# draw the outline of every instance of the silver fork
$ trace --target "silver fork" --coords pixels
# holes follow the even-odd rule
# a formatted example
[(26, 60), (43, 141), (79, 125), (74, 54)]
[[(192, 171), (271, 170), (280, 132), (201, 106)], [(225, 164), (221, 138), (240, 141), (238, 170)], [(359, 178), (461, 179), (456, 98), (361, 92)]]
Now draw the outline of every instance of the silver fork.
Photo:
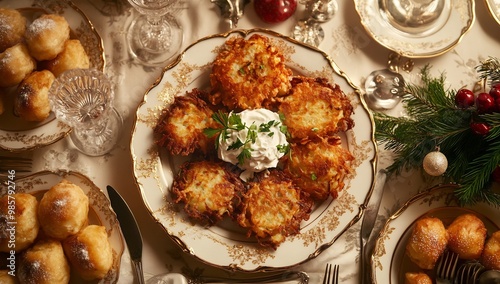
[(14, 156), (0, 156), (0, 175), (8, 175), (17, 172), (30, 172), (32, 167), (32, 159), (30, 158)]
[(456, 271), (458, 259), (458, 255), (457, 254), (447, 250), (440, 258), (436, 266), (436, 284), (451, 284), (454, 279)]
[(323, 284), (338, 284), (339, 282), (339, 265), (335, 265), (327, 264), (325, 271), (323, 282)]
[(479, 262), (475, 261), (471, 261), (463, 264), (458, 268), (454, 284), (463, 284), (476, 283), (478, 277), (481, 272), (485, 270), (484, 266), (482, 266)]

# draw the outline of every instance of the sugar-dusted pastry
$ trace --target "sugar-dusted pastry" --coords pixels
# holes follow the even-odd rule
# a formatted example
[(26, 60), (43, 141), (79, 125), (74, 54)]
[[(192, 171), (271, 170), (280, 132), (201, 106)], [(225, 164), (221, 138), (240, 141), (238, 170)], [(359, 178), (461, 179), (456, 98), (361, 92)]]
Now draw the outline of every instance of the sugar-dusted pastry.
[(21, 118), (27, 121), (43, 121), (49, 116), (51, 109), (49, 99), (49, 90), (55, 78), (51, 72), (47, 70), (40, 71), (35, 71), (26, 77), (18, 86), (14, 101), (14, 113)]
[(405, 284), (431, 284), (433, 283), (431, 278), (425, 273), (421, 272), (407, 272), (409, 273), (405, 273)]
[(23, 38), (26, 28), (26, 19), (18, 10), (5, 8), (0, 8), (0, 52), (2, 52), (6, 49), (15, 45), (21, 42)]
[(406, 246), (406, 254), (416, 265), (423, 269), (433, 269), (438, 259), (446, 248), (448, 241), (448, 234), (441, 220), (433, 217), (424, 217), (418, 220), (417, 220), (412, 230), (410, 237)]
[(7, 48), (4, 52), (0, 53), (0, 87), (10, 87), (14, 86), (18, 84), (29, 74), (36, 68), (36, 61), (31, 57), (25, 44), (24, 43), (20, 43), (13, 46), (14, 47)]
[[(38, 201), (33, 195), (25, 193), (18, 193), (11, 195), (6, 195), (0, 198), (0, 251), (5, 252), (9, 252), (13, 250), (17, 252), (24, 250), (34, 242), (39, 232), (39, 224), (37, 217)], [(8, 242), (12, 239), (14, 240), (14, 244)], [(15, 238), (11, 238), (11, 234), (15, 234)]]
[(50, 237), (62, 240), (69, 236), (77, 233), (87, 225), (89, 206), (89, 199), (78, 185), (72, 183), (66, 180), (63, 180), (51, 188), (45, 193), (39, 203), (38, 214), (40, 225), (44, 233)]
[(64, 17), (54, 14), (44, 14), (32, 22), (27, 28), (25, 34), (25, 40), (31, 55), (39, 61), (54, 59), (64, 48), (64, 44), (70, 38), (70, 28), (68, 23)]
[(105, 226), (93, 225), (89, 225), (75, 235), (69, 237), (63, 241), (63, 245), (64, 251), (71, 265), (72, 269), (75, 269), (84, 280), (88, 280), (101, 279), (105, 277), (111, 268), (113, 263), (113, 254), (106, 230)]
[(79, 40), (75, 39), (70, 39), (64, 43), (64, 47), (62, 51), (53, 59), (43, 63), (43, 67), (49, 70), (57, 77), (65, 71), (73, 69), (88, 69), (90, 66), (90, 60), (84, 48)]
[(474, 214), (463, 214), (454, 219), (454, 221), (449, 225), (447, 229), (449, 237), (448, 248), (452, 251), (458, 254), (461, 259), (477, 259), (481, 256), (486, 238), (487, 230), (483, 222)]
[[(16, 277), (8, 274), (12, 271), (7, 270), (0, 270), (0, 283), (5, 284), (17, 284), (19, 283)], [(14, 273), (15, 275), (15, 271), (11, 273)]]
[(486, 242), (484, 248), (483, 253), (481, 258), (481, 262), (487, 269), (491, 269), (500, 270), (500, 231), (495, 231)]
[(19, 260), (18, 277), (21, 283), (52, 284), (62, 284), (69, 283), (70, 277), (70, 268), (62, 247), (60, 241), (50, 239), (39, 241), (24, 252), (22, 254)]

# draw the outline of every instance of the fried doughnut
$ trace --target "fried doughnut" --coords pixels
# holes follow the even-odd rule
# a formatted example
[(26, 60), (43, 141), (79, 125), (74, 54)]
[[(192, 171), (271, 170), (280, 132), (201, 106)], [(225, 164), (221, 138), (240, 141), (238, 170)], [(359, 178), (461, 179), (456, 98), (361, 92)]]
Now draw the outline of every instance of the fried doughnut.
[(2, 52), (8, 48), (13, 46), (21, 42), (23, 38), (26, 28), (26, 19), (19, 11), (12, 9), (4, 8), (0, 8), (0, 52)]
[(488, 269), (500, 270), (500, 231), (495, 231), (491, 236), (486, 242), (484, 248), (481, 259), (481, 263)]
[(21, 118), (27, 121), (43, 121), (49, 116), (51, 109), (49, 99), (49, 90), (55, 78), (51, 72), (47, 70), (40, 71), (36, 71), (27, 76), (19, 85), (14, 100), (14, 113)]
[(39, 61), (54, 59), (59, 53), (63, 51), (65, 42), (70, 38), (70, 28), (68, 23), (64, 17), (54, 14), (43, 14), (32, 22), (27, 28), (25, 34), (25, 40), (31, 55), (32, 56)]
[(282, 171), (274, 169), (266, 173), (261, 172), (256, 176), (257, 180), (249, 183), (249, 188), (243, 195), (243, 199), (236, 218), (238, 223), (243, 227), (249, 229), (248, 236), (255, 235), (260, 244), (271, 247), (275, 249), (285, 240), (287, 236), (299, 233), (301, 220), (308, 220), (313, 203), (312, 199), (293, 183), (291, 179), (287, 178)]
[[(7, 252), (14, 250), (18, 252), (23, 250), (32, 244), (35, 240), (39, 231), (39, 224), (37, 217), (38, 201), (33, 195), (24, 193), (18, 193), (11, 195), (6, 195), (0, 198), (0, 251)], [(14, 246), (8, 241), (12, 240), (11, 233), (15, 233)], [(11, 225), (14, 221), (16, 225)]]
[(217, 128), (218, 126), (212, 118), (213, 111), (208, 106), (200, 97), (202, 91), (194, 88), (191, 92), (187, 92), (185, 96), (177, 96), (174, 101), (168, 108), (164, 110), (161, 118), (154, 131), (157, 137), (156, 142), (159, 146), (166, 147), (172, 155), (181, 155), (186, 156), (198, 150), (206, 154), (210, 148), (214, 148), (214, 138), (210, 138), (205, 135), (203, 131), (207, 128)]
[(18, 279), (14, 276), (9, 275), (10, 270), (0, 270), (0, 283), (5, 284), (15, 284), (20, 283), (16, 280)]
[(222, 102), (222, 104), (233, 110), (240, 110), (261, 108), (266, 100), (272, 100), (277, 96), (281, 96), (287, 94), (291, 87), (290, 80), (292, 73), (291, 69), (285, 66), (285, 58), (277, 48), (271, 44), (268, 38), (260, 35), (254, 34), (248, 40), (238, 37), (234, 37), (227, 40), (224, 46), (215, 59), (210, 76), (210, 81), (213, 91), (210, 96), (210, 100), (212, 104), (217, 104)]
[(185, 211), (191, 218), (207, 223), (207, 225), (211, 225), (222, 219), (225, 214), (231, 215), (239, 202), (238, 194), (243, 190), (243, 184), (236, 173), (229, 169), (229, 164), (207, 161), (192, 162), (186, 162), (181, 168), (179, 173), (173, 183), (172, 190), (175, 203), (183, 202)]
[(304, 144), (300, 143), (290, 143), (290, 149), (291, 155), (287, 155), (284, 161), (284, 171), (292, 177), (294, 181), (300, 188), (308, 193), (314, 200), (324, 200), (330, 195), (335, 199), (344, 187), (344, 180), (347, 175), (352, 172), (351, 164), (354, 158), (348, 150), (342, 147), (340, 139), (334, 138), (329, 139), (314, 139)]
[(431, 284), (433, 283), (431, 278), (425, 273), (421, 272), (407, 272), (409, 273), (405, 273), (405, 284)]
[(293, 139), (302, 140), (317, 136), (322, 137), (332, 136), (340, 131), (345, 131), (354, 127), (354, 122), (350, 116), (353, 112), (353, 108), (348, 98), (341, 90), (338, 85), (334, 86), (328, 83), (326, 79), (318, 78), (311, 78), (299, 76), (292, 79), (292, 89), (289, 95), (283, 97), (279, 106), (279, 110), (284, 116), (284, 123), (287, 127), (288, 131)]
[(57, 77), (65, 71), (73, 69), (88, 69), (90, 66), (90, 60), (84, 48), (79, 40), (75, 39), (70, 39), (65, 42), (63, 50), (54, 59), (47, 61), (43, 63), (43, 67), (48, 70), (49, 70)]
[(449, 237), (448, 248), (452, 251), (458, 254), (460, 258), (469, 260), (472, 259), (477, 259), (481, 256), (486, 238), (487, 230), (483, 222), (478, 217), (473, 214), (464, 214), (459, 216), (449, 225), (447, 229)]
[(105, 226), (93, 225), (89, 225), (78, 233), (65, 239), (62, 244), (66, 256), (71, 264), (72, 269), (75, 269), (81, 277), (85, 280), (103, 279), (107, 274), (111, 268), (113, 263), (113, 256)]
[(33, 246), (29, 248), (21, 255), (18, 271), (18, 277), (21, 283), (52, 284), (56, 283), (60, 284), (69, 283), (70, 277), (70, 268), (67, 260), (64, 254), (62, 246), (59, 241), (49, 239), (47, 240), (39, 241)]
[(89, 199), (78, 185), (72, 183), (66, 180), (63, 180), (51, 188), (45, 193), (39, 203), (38, 214), (40, 225), (43, 231), (47, 236), (61, 240), (71, 235), (78, 233), (87, 223), (89, 207)]
[(418, 220), (417, 220), (412, 230), (410, 237), (406, 246), (406, 255), (418, 266), (423, 269), (433, 269), (437, 261), (444, 251), (448, 243), (448, 234), (444, 225), (439, 218), (429, 217), (424, 217)]
[(18, 84), (29, 74), (36, 68), (36, 61), (31, 57), (25, 44), (23, 42), (6, 49), (3, 53), (0, 53), (0, 87), (10, 87), (14, 86)]

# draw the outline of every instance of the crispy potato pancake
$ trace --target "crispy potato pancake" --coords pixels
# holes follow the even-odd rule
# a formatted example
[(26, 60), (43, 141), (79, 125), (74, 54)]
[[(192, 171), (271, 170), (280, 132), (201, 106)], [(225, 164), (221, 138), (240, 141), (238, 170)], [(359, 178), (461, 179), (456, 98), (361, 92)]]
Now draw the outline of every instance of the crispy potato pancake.
[(209, 107), (206, 102), (201, 99), (202, 91), (194, 88), (191, 92), (187, 92), (185, 96), (177, 96), (174, 101), (168, 108), (164, 110), (161, 118), (154, 131), (156, 136), (156, 144), (162, 147), (166, 147), (172, 155), (179, 155), (186, 156), (193, 153), (197, 150), (201, 150), (205, 155), (213, 146), (213, 138), (208, 138), (203, 132), (204, 128), (217, 127), (217, 123), (212, 118), (213, 111)]
[(326, 79), (298, 76), (293, 78), (292, 83), (292, 88), (291, 93), (281, 99), (281, 103), (278, 108), (284, 117), (284, 124), (286, 125), (291, 136), (295, 140), (305, 140), (312, 137), (325, 137), (333, 135), (341, 131), (345, 131), (354, 127), (354, 121), (350, 118), (353, 112), (353, 108), (347, 96), (343, 93), (338, 85), (334, 86), (328, 83)]
[(300, 221), (308, 219), (313, 203), (307, 194), (294, 185), (291, 179), (287, 178), (283, 172), (275, 169), (265, 173), (258, 174), (257, 180), (249, 183), (249, 189), (244, 193), (242, 202), (236, 219), (241, 226), (249, 229), (248, 236), (255, 235), (260, 244), (271, 247), (275, 249), (284, 241), (287, 236), (299, 233), (300, 227)]
[(272, 100), (277, 96), (281, 96), (287, 94), (291, 87), (290, 78), (293, 72), (285, 64), (285, 58), (275, 46), (272, 46), (268, 38), (257, 34), (252, 36), (247, 40), (240, 38), (231, 38), (227, 40), (224, 48), (217, 56), (214, 62), (210, 76), (210, 82), (213, 90), (210, 96), (211, 103), (215, 105), (221, 103), (229, 108), (233, 110), (237, 110), (261, 108), (266, 100)]
[(317, 139), (309, 141), (305, 144), (299, 143), (290, 143), (290, 153), (284, 161), (284, 171), (291, 176), (294, 181), (300, 188), (308, 193), (314, 200), (325, 200), (330, 194), (333, 198), (337, 198), (339, 193), (344, 187), (344, 180), (347, 174), (351, 173), (351, 162), (355, 159), (350, 152), (342, 147), (340, 139), (335, 137), (327, 139)]
[(227, 214), (231, 215), (239, 202), (239, 194), (244, 188), (243, 184), (238, 175), (228, 168), (228, 164), (209, 161), (204, 161), (186, 162), (182, 167), (172, 186), (172, 192), (176, 203), (183, 202), (185, 211), (191, 218), (202, 221), (208, 225), (213, 225)]

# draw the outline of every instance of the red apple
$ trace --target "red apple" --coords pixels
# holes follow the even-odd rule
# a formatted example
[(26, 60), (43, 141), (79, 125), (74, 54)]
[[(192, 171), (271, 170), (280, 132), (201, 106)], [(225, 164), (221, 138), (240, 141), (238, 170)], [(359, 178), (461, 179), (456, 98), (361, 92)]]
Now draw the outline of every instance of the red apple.
[(289, 18), (296, 11), (297, 5), (297, 0), (254, 0), (254, 8), (256, 13), (264, 22), (271, 23), (277, 23), (282, 22)]

